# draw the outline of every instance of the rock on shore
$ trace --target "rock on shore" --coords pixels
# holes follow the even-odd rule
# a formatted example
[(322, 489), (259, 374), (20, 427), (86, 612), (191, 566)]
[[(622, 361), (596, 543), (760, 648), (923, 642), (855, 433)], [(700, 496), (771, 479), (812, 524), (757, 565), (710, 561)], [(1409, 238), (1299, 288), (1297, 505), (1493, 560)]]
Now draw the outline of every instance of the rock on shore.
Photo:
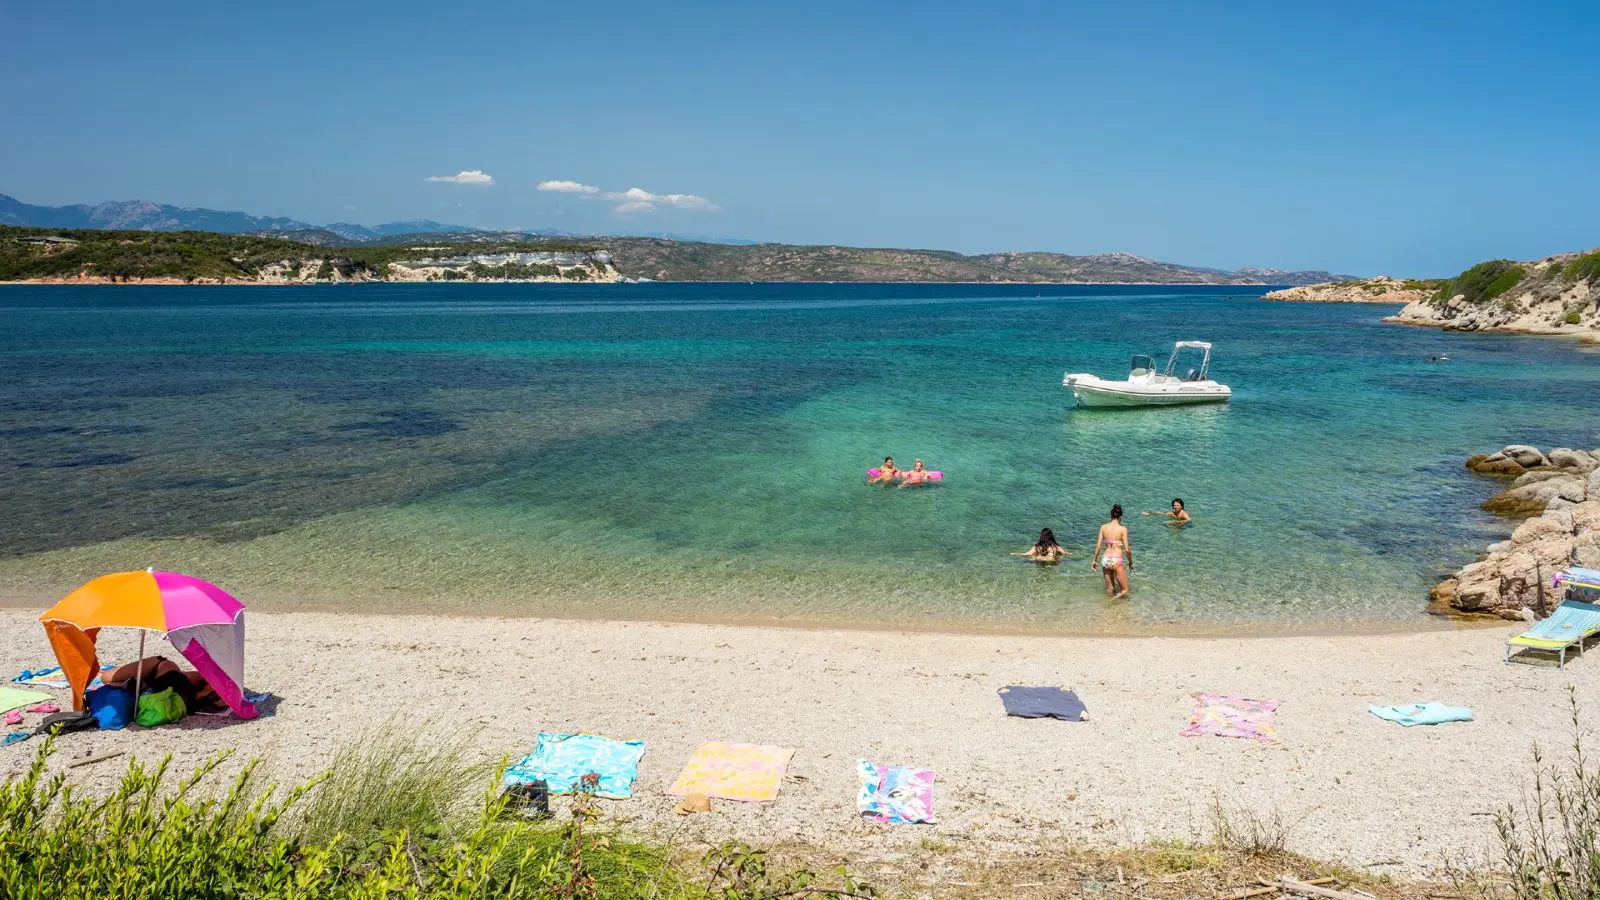
[(1500, 515), (1523, 519), (1509, 539), (1490, 546), (1483, 558), (1464, 567), (1434, 588), (1430, 595), (1431, 611), (1498, 615), (1505, 618), (1520, 618), (1523, 606), (1538, 610), (1542, 591), (1547, 604), (1556, 600), (1546, 580), (1556, 571), (1573, 564), (1600, 569), (1600, 450), (1551, 449), (1547, 454), (1527, 445), (1512, 445), (1494, 453), (1472, 456), (1466, 467), (1481, 474), (1514, 479), (1506, 489), (1485, 501), (1482, 508)]

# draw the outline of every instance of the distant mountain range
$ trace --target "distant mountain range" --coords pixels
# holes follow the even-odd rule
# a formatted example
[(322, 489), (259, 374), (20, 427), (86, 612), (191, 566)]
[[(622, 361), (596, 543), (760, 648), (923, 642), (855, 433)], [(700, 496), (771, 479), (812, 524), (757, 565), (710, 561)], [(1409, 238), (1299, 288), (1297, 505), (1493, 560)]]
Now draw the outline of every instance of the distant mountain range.
[(663, 280), (776, 281), (1124, 282), (1300, 285), (1353, 279), (1324, 271), (1291, 271), (1252, 267), (1232, 271), (1162, 262), (1123, 252), (1079, 257), (1047, 252), (964, 254), (949, 251), (789, 245), (663, 234), (605, 237), (579, 235), (555, 230), (498, 231), (419, 220), (368, 226), (344, 222), (318, 226), (292, 219), (134, 201), (52, 207), (27, 204), (0, 193), (0, 225), (50, 228), (150, 231), (198, 231), (279, 236), (307, 244), (329, 247), (376, 246), (428, 242), (498, 244), (532, 240), (579, 237), (614, 249), (620, 269), (627, 275)]

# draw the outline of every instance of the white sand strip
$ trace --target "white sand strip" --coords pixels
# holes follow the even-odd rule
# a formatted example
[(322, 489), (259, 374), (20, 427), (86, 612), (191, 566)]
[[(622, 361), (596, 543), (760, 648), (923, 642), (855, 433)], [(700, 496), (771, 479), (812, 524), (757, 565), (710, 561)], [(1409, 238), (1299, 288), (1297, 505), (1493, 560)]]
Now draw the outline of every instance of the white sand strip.
[[(583, 730), (649, 742), (634, 800), (604, 805), (609, 816), (713, 841), (732, 836), (756, 843), (796, 838), (832, 847), (890, 853), (929, 838), (1010, 845), (1065, 839), (1112, 843), (1206, 836), (1211, 799), (1304, 820), (1292, 833), (1291, 848), (1313, 856), (1394, 872), (1420, 875), (1448, 855), (1485, 848), (1493, 832), (1487, 813), (1519, 795), (1531, 740), (1562, 753), (1570, 740), (1566, 694), (1570, 682), (1593, 717), (1600, 718), (1600, 653), (1566, 670), (1503, 665), (1501, 645), (1512, 626), (1411, 634), (1213, 639), (1149, 638), (1040, 638), (515, 619), (257, 613), (250, 618), (247, 683), (282, 696), (274, 716), (249, 723), (191, 718), (178, 727), (76, 735), (62, 742), (71, 754), (125, 749), (150, 758), (172, 752), (181, 770), (221, 747), (268, 758), (274, 778), (305, 777), (327, 763), (336, 747), (394, 714), (418, 725), (430, 717), (481, 729), (477, 741), (488, 754), (521, 755), (540, 731)], [(773, 743), (797, 748), (782, 796), (767, 807), (718, 802), (715, 814), (679, 819), (665, 791), (694, 748), (706, 739)], [(855, 758), (937, 769), (937, 827), (865, 825), (854, 816)], [(1197, 689), (1279, 700), (1280, 744), (1181, 736)], [(1092, 722), (1007, 719), (995, 691), (1012, 683), (1073, 686), (1089, 705)], [(32, 614), (0, 610), (0, 668), (6, 675), (54, 660)], [(1407, 729), (1372, 717), (1366, 706), (1429, 700), (1473, 707), (1477, 722)], [(73, 779), (105, 788), (120, 771), (121, 761), (73, 770)], [(33, 742), (0, 749), (0, 776), (26, 764)], [(137, 641), (131, 632), (105, 636), (106, 655), (128, 660)]]

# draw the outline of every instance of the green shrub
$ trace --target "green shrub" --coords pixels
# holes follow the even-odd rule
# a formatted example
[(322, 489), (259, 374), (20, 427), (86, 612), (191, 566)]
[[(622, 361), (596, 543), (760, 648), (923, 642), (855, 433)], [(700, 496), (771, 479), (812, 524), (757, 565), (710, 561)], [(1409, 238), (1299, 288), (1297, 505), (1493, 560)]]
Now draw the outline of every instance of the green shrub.
[(1591, 282), (1600, 282), (1600, 250), (1577, 257), (1566, 265), (1564, 275), (1573, 280), (1587, 280)]
[(1565, 317), (1565, 323), (1569, 325), (1576, 325), (1581, 323), (1581, 314), (1578, 310), (1568, 311)]
[(1461, 294), (1470, 303), (1482, 303), (1500, 296), (1516, 286), (1527, 273), (1523, 267), (1509, 260), (1494, 260), (1475, 265), (1441, 287), (1436, 295), (1437, 300), (1446, 300)]

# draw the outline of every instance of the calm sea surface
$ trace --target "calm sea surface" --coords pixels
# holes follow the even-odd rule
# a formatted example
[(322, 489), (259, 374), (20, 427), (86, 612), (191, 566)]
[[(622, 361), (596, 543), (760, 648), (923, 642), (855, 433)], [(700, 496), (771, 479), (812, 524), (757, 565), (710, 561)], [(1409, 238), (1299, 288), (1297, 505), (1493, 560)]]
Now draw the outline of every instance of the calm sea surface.
[[(1389, 307), (1265, 303), (1234, 288), (652, 284), (627, 286), (387, 285), (304, 288), (0, 287), (0, 597), (41, 607), (93, 575), (120, 568), (169, 567), (212, 579), (259, 608), (463, 612), (1055, 631), (1224, 631), (1251, 628), (1429, 627), (1421, 612), (1428, 586), (1506, 530), (1475, 507), (1494, 487), (1464, 472), (1463, 457), (1511, 442), (1600, 447), (1600, 351), (1561, 340), (1452, 334), (1380, 324)], [(1234, 388), (1231, 405), (1167, 410), (1075, 411), (1060, 381), (1065, 370), (1122, 376), (1132, 351), (1166, 354), (1175, 338), (1215, 341), (1214, 375)], [(1186, 498), (1197, 524), (1178, 532), (1154, 518), (1130, 518), (1137, 565), (1131, 602), (1108, 603), (1086, 552), (1110, 504), (1161, 510), (1174, 495)], [(920, 491), (867, 488), (862, 471), (888, 454), (947, 472), (944, 485)], [(1046, 525), (1080, 554), (1049, 570), (1012, 557)]]

